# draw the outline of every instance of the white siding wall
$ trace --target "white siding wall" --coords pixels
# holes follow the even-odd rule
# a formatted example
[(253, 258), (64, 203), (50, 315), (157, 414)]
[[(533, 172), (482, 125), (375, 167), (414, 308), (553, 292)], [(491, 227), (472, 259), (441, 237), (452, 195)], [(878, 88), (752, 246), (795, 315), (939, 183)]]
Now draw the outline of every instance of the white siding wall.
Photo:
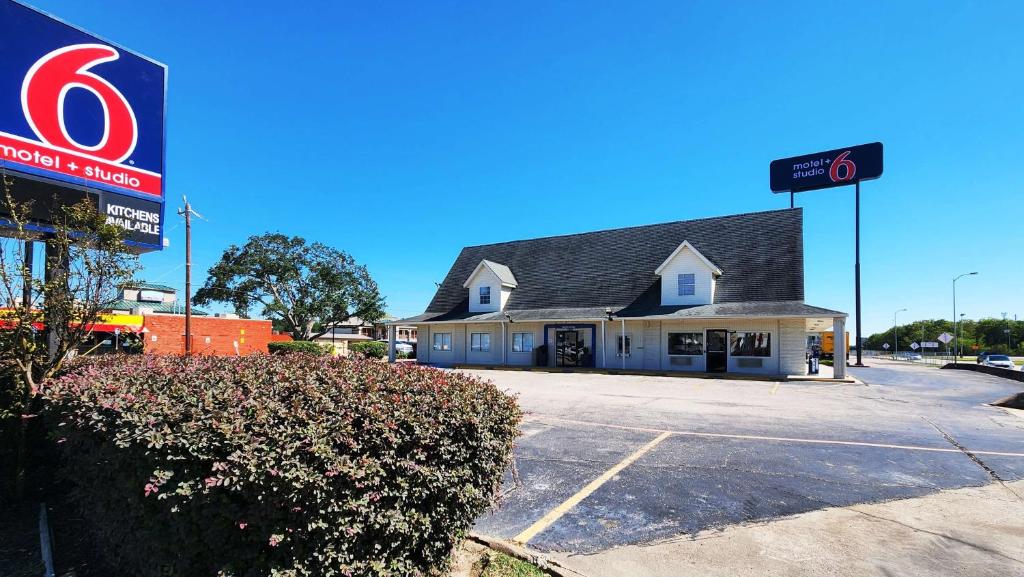
[(513, 333), (529, 333), (533, 335), (533, 345), (535, 349), (543, 345), (543, 325), (539, 323), (528, 323), (515, 322), (506, 325), (508, 333), (507, 354), (507, 364), (517, 366), (531, 366), (535, 365), (535, 352), (512, 352)]
[[(469, 288), (469, 312), (495, 312), (500, 310), (507, 298), (507, 296), (503, 294), (501, 282), (498, 278), (487, 266), (481, 268), (477, 275), (472, 279)], [(479, 288), (486, 286), (490, 287), (490, 304), (480, 304), (480, 299)]]
[[(691, 305), (712, 304), (714, 295), (714, 280), (711, 269), (691, 250), (687, 248), (679, 252), (662, 271), (662, 276), (661, 288), (662, 292), (661, 301), (662, 305)], [(690, 273), (695, 274), (695, 294), (688, 296), (680, 296), (678, 288), (678, 275)]]
[(806, 360), (806, 324), (804, 319), (784, 319), (779, 321), (782, 335), (780, 342), (781, 347), (780, 356), (780, 373), (787, 375), (803, 375), (807, 373)]
[(416, 350), (417, 356), (417, 362), (423, 364), (427, 364), (431, 363), (431, 356), (433, 343), (433, 339), (430, 333), (431, 325), (416, 325), (418, 337)]
[[(626, 321), (626, 334), (631, 336), (631, 354), (626, 359), (626, 370), (647, 370), (705, 372), (705, 356), (680, 357), (667, 355), (668, 334), (676, 332), (696, 332), (705, 335), (707, 329), (722, 329), (732, 332), (767, 332), (771, 334), (771, 357), (751, 357), (760, 361), (761, 367), (743, 367), (739, 358), (728, 355), (728, 372), (740, 374), (788, 375), (805, 373), (805, 321), (801, 319), (743, 319), (726, 321), (705, 320), (683, 321)], [(506, 364), (514, 366), (534, 366), (535, 352), (512, 352), (513, 333), (526, 332), (534, 334), (534, 349), (544, 344), (544, 323), (506, 323), (506, 339), (502, 342), (502, 323), (421, 325), (417, 327), (420, 335), (417, 357), (420, 362), (443, 366), (460, 364), (501, 365), (503, 344)], [(607, 339), (602, 358), (601, 327), (599, 322), (592, 342), (589, 329), (580, 329), (586, 345), (595, 354), (595, 366), (610, 369), (622, 368), (622, 360), (617, 354), (617, 338), (621, 332), (621, 321), (606, 322)], [(471, 351), (471, 333), (491, 334), (491, 351)], [(452, 333), (452, 351), (432, 350), (435, 333)], [(549, 367), (554, 365), (555, 327), (548, 329)], [(684, 358), (691, 364), (683, 365)]]
[[(482, 323), (478, 324), (456, 325), (462, 327), (465, 335), (464, 346), (464, 362), (468, 364), (497, 365), (502, 363), (502, 334), (501, 323)], [(490, 334), (490, 347), (488, 351), (473, 351), (471, 347), (473, 333)]]
[[(630, 337), (630, 349), (629, 354), (625, 359), (625, 369), (630, 370), (645, 370), (645, 352), (648, 345), (643, 321), (625, 321), (625, 334)], [(606, 323), (607, 339), (605, 352), (606, 368), (611, 369), (623, 369), (623, 361), (618, 352), (618, 340), (622, 332), (622, 321), (614, 320)], [(600, 340), (600, 327), (598, 327), (597, 341)], [(600, 341), (596, 348), (600, 354)], [(597, 356), (597, 363), (601, 363), (601, 357)], [(653, 342), (652, 346), (656, 347), (658, 342)]]

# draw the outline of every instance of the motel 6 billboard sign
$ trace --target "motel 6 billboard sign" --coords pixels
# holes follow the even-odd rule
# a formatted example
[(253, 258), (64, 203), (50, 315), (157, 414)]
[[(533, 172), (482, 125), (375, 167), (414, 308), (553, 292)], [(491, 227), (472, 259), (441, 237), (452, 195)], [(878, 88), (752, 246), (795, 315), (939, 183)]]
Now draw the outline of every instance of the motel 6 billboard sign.
[[(89, 197), (109, 221), (128, 229), (128, 243), (140, 250), (161, 249), (164, 212), (164, 119), (167, 70), (164, 65), (107, 42), (45, 14), (10, 0), (0, 0), (0, 166), (14, 181), (13, 192), (16, 199), (42, 201), (55, 195), (59, 201), (72, 203)], [(45, 221), (38, 228), (47, 230)]]
[(841, 186), (880, 177), (883, 170), (883, 145), (879, 142), (861, 145), (772, 161), (770, 165), (770, 187), (773, 192), (796, 192)]

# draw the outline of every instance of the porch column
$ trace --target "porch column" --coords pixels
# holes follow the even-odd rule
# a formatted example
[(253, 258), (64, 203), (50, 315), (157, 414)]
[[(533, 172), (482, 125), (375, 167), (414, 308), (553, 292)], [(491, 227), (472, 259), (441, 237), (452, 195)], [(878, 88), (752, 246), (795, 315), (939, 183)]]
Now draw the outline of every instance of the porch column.
[(846, 356), (848, 352), (848, 348), (846, 344), (845, 329), (845, 317), (835, 317), (833, 327), (833, 365), (835, 379), (842, 379), (846, 378)]
[(607, 350), (606, 327), (605, 320), (601, 320), (601, 354), (602, 368), (607, 368)]
[(396, 360), (396, 339), (397, 327), (394, 325), (388, 325), (387, 329), (388, 331), (388, 362), (393, 364)]

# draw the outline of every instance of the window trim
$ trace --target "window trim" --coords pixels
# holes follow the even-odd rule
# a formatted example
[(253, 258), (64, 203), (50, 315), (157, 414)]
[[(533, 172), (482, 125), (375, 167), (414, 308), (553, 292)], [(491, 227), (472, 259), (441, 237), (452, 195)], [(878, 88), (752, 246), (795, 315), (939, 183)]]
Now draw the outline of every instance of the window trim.
[[(533, 352), (535, 347), (534, 340), (534, 332), (516, 332), (512, 334), (512, 352), (517, 353), (529, 353)], [(529, 349), (525, 349), (526, 339), (527, 335), (529, 338)], [(516, 337), (519, 337), (519, 349), (516, 348)]]
[(491, 304), (491, 286), (480, 286), (478, 293), (478, 303), (482, 305), (487, 305)]
[[(696, 292), (696, 273), (679, 273), (677, 276), (677, 296), (695, 296)], [(690, 278), (688, 283), (686, 277)], [(686, 292), (687, 288), (691, 292)]]
[[(704, 357), (707, 352), (705, 344), (705, 332), (700, 331), (685, 330), (687, 331), (666, 331), (666, 354), (670, 357)], [(700, 337), (700, 347), (702, 352), (698, 354), (690, 354), (672, 353), (670, 347), (670, 337), (674, 334), (681, 334), (696, 335)]]
[[(448, 352), (452, 351), (452, 332), (445, 333), (437, 332), (433, 334), (432, 350), (442, 352)], [(447, 339), (447, 348), (445, 342)], [(440, 343), (438, 342), (439, 338), (440, 336)]]
[[(477, 332), (470, 334), (470, 352), (490, 352), (491, 338), (491, 332)], [(483, 349), (483, 336), (487, 336), (487, 347)], [(474, 340), (479, 340), (479, 345), (474, 345)]]
[(616, 333), (616, 357), (619, 358), (623, 357), (623, 336), (625, 339), (625, 358), (631, 358), (632, 348), (633, 348), (632, 333), (628, 332), (624, 334), (620, 333)]

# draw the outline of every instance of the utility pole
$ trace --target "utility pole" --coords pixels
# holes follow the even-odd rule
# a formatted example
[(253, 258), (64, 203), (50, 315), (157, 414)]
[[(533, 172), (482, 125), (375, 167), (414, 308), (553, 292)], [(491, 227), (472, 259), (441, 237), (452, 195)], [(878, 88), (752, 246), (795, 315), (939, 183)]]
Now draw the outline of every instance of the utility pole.
[(184, 209), (178, 209), (178, 214), (185, 218), (186, 245), (185, 288), (185, 338), (184, 353), (186, 357), (191, 356), (192, 352), (192, 340), (191, 319), (192, 315), (191, 306), (191, 217), (194, 213), (198, 218), (203, 218), (200, 214), (194, 211), (187, 200), (187, 197), (183, 196)]

